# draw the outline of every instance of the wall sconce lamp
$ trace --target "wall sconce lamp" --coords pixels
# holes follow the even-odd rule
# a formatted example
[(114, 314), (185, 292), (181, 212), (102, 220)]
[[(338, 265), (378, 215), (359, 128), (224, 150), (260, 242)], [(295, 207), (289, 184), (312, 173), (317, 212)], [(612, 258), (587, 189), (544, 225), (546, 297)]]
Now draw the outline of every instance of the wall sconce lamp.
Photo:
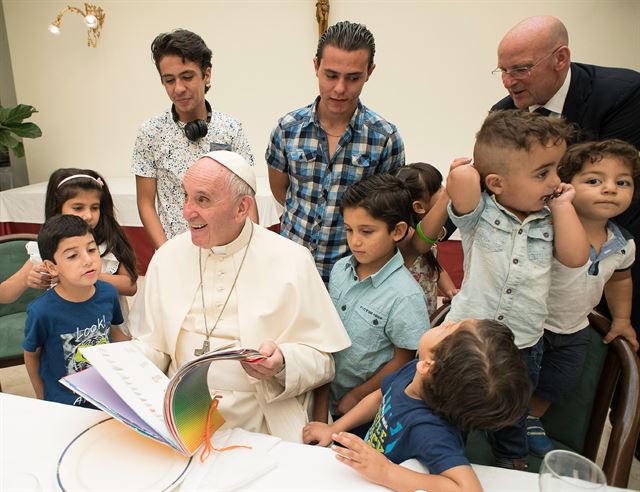
[(91, 4), (86, 3), (84, 4), (85, 12), (76, 7), (68, 6), (59, 12), (56, 18), (49, 27), (49, 31), (54, 34), (59, 34), (63, 16), (68, 12), (73, 12), (82, 16), (88, 29), (87, 45), (94, 48), (97, 46), (97, 42), (100, 36), (102, 27), (104, 22), (105, 14), (102, 8)]

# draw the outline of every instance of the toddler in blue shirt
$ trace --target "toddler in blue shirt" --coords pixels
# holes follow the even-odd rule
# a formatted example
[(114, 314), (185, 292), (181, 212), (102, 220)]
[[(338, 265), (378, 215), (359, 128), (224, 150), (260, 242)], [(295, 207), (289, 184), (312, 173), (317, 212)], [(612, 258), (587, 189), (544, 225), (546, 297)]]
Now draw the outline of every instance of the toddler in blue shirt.
[[(524, 111), (499, 111), (488, 115), (476, 136), (473, 165), (469, 159), (457, 159), (453, 164), (447, 180), (447, 191), (451, 200), (449, 210), (452, 221), (460, 230), (464, 254), (464, 279), (459, 293), (453, 298), (448, 320), (459, 320), (467, 318), (492, 319), (505, 323), (514, 333), (515, 341), (529, 370), (532, 381), (536, 385), (540, 364), (543, 328), (547, 313), (547, 300), (551, 282), (551, 269), (553, 257), (569, 268), (582, 266), (590, 256), (588, 240), (572, 203), (575, 193), (573, 186), (560, 182), (556, 168), (565, 151), (570, 129), (562, 120)], [(527, 444), (524, 414), (519, 424), (501, 430), (494, 435), (493, 452), (499, 466), (526, 469)]]

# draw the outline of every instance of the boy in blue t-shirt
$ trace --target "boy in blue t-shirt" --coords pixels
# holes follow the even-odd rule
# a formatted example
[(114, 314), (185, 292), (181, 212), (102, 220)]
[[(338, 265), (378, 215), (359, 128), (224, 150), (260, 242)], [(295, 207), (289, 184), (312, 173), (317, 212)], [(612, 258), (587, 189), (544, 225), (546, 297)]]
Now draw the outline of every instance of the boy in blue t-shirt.
[[(367, 396), (350, 411), (331, 425), (314, 421), (303, 428), (303, 442), (327, 445), (334, 441), (342, 445), (333, 447), (339, 460), (355, 469), (369, 480), (394, 490), (456, 490), (468, 492), (482, 491), (481, 486), (464, 453), (463, 430), (493, 430), (518, 420), (526, 408), (530, 390), (529, 379), (510, 330), (497, 321), (468, 319), (460, 322), (447, 322), (426, 332), (419, 341), (419, 360), (412, 360), (397, 372), (385, 378), (380, 389)], [(376, 416), (364, 441), (346, 431), (371, 420)], [(430, 474), (420, 473), (398, 465), (413, 457), (429, 469)]]
[(73, 405), (90, 406), (83, 398), (77, 396), (58, 382), (60, 378), (89, 367), (78, 348), (127, 339), (117, 326), (123, 322), (117, 290), (110, 284), (97, 280), (100, 273), (101, 258), (92, 231), (82, 218), (70, 215), (57, 215), (46, 221), (38, 235), (38, 246), (45, 266), (52, 276), (57, 276), (58, 283), (29, 305), (23, 345), (25, 364), (37, 398)]
[[(329, 292), (344, 325), (352, 341), (352, 346), (334, 354), (336, 374), (330, 387), (332, 416), (343, 415), (369, 393), (379, 388), (383, 377), (395, 371), (414, 358), (420, 337), (429, 327), (429, 317), (422, 289), (404, 265), (404, 260), (396, 244), (405, 237), (412, 219), (411, 196), (403, 182), (390, 174), (378, 174), (350, 186), (341, 197), (341, 207), (348, 244), (352, 254), (338, 261), (332, 269), (329, 285)], [(321, 410), (314, 415), (316, 420), (326, 421), (326, 398), (323, 406), (321, 397), (314, 408)]]

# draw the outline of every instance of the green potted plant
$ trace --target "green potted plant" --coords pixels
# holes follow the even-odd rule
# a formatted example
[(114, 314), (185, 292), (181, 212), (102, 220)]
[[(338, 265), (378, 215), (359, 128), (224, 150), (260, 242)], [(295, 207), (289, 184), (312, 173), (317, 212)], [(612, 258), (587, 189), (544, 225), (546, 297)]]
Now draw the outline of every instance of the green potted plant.
[[(8, 158), (8, 149), (11, 149), (17, 157), (24, 157), (24, 148), (22, 143), (15, 137), (30, 138), (36, 138), (42, 135), (41, 129), (35, 124), (31, 122), (22, 122), (37, 111), (33, 106), (21, 104), (16, 105), (18, 106), (7, 108), (0, 106), (0, 154), (6, 154)], [(2, 161), (2, 156), (0, 155), (0, 161)]]

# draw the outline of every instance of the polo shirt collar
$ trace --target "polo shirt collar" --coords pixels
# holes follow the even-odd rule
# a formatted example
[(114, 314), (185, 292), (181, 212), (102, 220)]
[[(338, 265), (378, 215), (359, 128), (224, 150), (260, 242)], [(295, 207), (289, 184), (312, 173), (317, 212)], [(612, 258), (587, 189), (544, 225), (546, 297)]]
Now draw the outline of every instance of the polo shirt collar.
[[(382, 284), (390, 275), (400, 268), (404, 267), (404, 260), (398, 248), (392, 257), (379, 271), (365, 279), (365, 281), (370, 280), (374, 288), (376, 288)], [(355, 278), (357, 278), (357, 268), (358, 262), (353, 254), (345, 265), (345, 269), (350, 268)]]

